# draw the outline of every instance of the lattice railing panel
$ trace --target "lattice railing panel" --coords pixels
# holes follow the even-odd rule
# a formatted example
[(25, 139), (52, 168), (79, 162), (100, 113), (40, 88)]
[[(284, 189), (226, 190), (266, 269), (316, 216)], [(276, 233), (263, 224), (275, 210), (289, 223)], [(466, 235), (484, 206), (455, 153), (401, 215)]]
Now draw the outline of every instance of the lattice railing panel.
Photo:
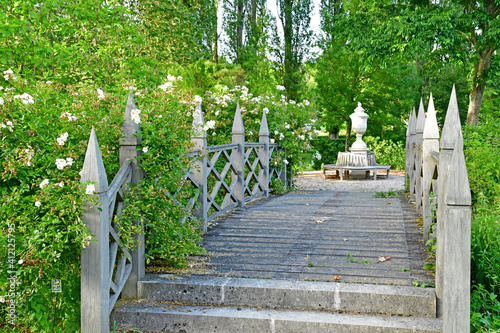
[(237, 168), (234, 162), (238, 149), (238, 145), (231, 144), (227, 145), (207, 147), (207, 167), (206, 174), (207, 194), (207, 211), (209, 215), (221, 213), (236, 206), (238, 201), (235, 195), (234, 191), (237, 180), (236, 176), (238, 172)]
[(110, 185), (107, 193), (109, 202), (108, 211), (110, 219), (109, 234), (109, 261), (110, 295), (109, 312), (111, 312), (132, 270), (132, 257), (128, 249), (122, 243), (120, 239), (120, 232), (117, 225), (117, 221), (121, 216), (124, 204), (125, 193), (130, 187), (132, 176), (132, 165), (130, 160), (123, 164), (119, 171)]
[(282, 159), (280, 155), (282, 155), (285, 153), (285, 149), (278, 144), (270, 144), (269, 147), (269, 184), (271, 184), (274, 179), (279, 179), (283, 181), (285, 178), (286, 169)]
[(265, 191), (262, 182), (264, 174), (264, 167), (262, 158), (268, 158), (261, 155), (265, 153), (264, 148), (264, 144), (248, 144), (248, 142), (245, 146), (245, 154), (244, 158), (245, 162), (245, 169), (244, 190), (245, 196), (252, 197), (260, 194)]
[(192, 210), (196, 202), (196, 196), (191, 196), (187, 202), (185, 198), (180, 198), (185, 187), (191, 184), (197, 188), (199, 188), (199, 184), (193, 178), (190, 171), (186, 171), (179, 181), (179, 185), (175, 189), (174, 191), (169, 191), (165, 189), (166, 194), (173, 203), (175, 205), (183, 211), (182, 217), (180, 221), (182, 225), (188, 218), (192, 218)]

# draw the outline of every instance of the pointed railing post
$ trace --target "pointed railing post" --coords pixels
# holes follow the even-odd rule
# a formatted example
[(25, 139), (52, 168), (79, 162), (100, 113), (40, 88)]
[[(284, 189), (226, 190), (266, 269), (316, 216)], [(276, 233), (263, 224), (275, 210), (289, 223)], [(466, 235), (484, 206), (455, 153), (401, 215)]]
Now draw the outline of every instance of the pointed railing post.
[[(120, 165), (123, 165), (126, 161), (131, 160), (132, 164), (132, 174), (131, 185), (139, 185), (144, 177), (144, 172), (140, 166), (138, 158), (142, 152), (139, 148), (141, 144), (141, 137), (136, 135), (140, 130), (139, 125), (131, 119), (132, 110), (136, 109), (132, 91), (130, 91), (127, 102), (122, 129), (124, 137), (120, 141)], [(135, 224), (140, 226), (141, 233), (134, 235), (137, 245), (131, 253), (132, 270), (122, 291), (122, 298), (137, 298), (138, 295), (137, 284), (145, 275), (145, 249), (144, 226), (140, 219), (136, 219)]]
[(410, 178), (409, 176), (410, 186), (410, 199), (415, 201), (415, 180), (416, 176), (415, 161), (416, 145), (415, 147), (416, 135), (416, 119), (415, 110), (414, 108), (410, 118), (409, 126), (410, 132), (410, 140), (409, 144), (410, 148), (409, 159), (409, 166), (410, 164), (409, 172)]
[(452, 153), (451, 162), (448, 168), (448, 176), (446, 188), (445, 206), (443, 212), (444, 224), (442, 228), (444, 242), (441, 246), (443, 247), (442, 278), (442, 307), (443, 333), (470, 333), (470, 268), (471, 258), (470, 254), (471, 244), (471, 197), (463, 147), (460, 123), (453, 129), (457, 138), (455, 142), (456, 146)]
[[(424, 243), (428, 242), (432, 217), (431, 200), (432, 198), (433, 204), (435, 199), (430, 197), (430, 192), (429, 192), (435, 165), (432, 158), (432, 152), (439, 152), (439, 131), (436, 116), (436, 112), (434, 106), (432, 94), (430, 96), (427, 115), (424, 128), (423, 137), (423, 179), (422, 183), (423, 189), (422, 210), (424, 234)], [(435, 196), (438, 193), (434, 193)]]
[(260, 156), (261, 168), (260, 173), (260, 177), (261, 187), (263, 190), (265, 198), (269, 196), (269, 135), (269, 131), (267, 119), (265, 110), (263, 114), (260, 126), (259, 135), (259, 142), (265, 145), (264, 146), (261, 151)]
[[(282, 161), (283, 165), (283, 170), (280, 176), (280, 179), (282, 184), (285, 188), (285, 189), (289, 187), (287, 181), (288, 181), (287, 176), (287, 169), (288, 164), (287, 158), (287, 154), (286, 150), (282, 149), (284, 150), (284, 160), (285, 161)], [(287, 162), (283, 162), (286, 161), (287, 161)]]
[(415, 169), (416, 173), (415, 180), (415, 202), (417, 211), (422, 214), (422, 178), (423, 146), (423, 136), (425, 121), (425, 112), (423, 102), (421, 98), (417, 119), (416, 128), (416, 137), (415, 144), (416, 148), (415, 157)]
[(439, 188), (438, 202), (436, 240), (436, 281), (437, 311), (438, 317), (443, 317), (443, 307), (444, 303), (443, 298), (444, 287), (447, 282), (445, 280), (445, 272), (448, 253), (444, 250), (448, 247), (445, 244), (448, 231), (447, 229), (449, 224), (447, 218), (446, 209), (446, 200), (447, 194), (450, 189), (447, 187), (449, 175), (449, 168), (451, 164), (453, 152), (456, 147), (463, 147), (463, 140), (460, 122), (458, 104), (456, 96), (455, 87), (453, 88), (442, 132), (440, 143), (439, 166), (438, 175), (438, 190)]
[(408, 118), (408, 122), (406, 134), (405, 153), (405, 178), (409, 183), (410, 175), (410, 157), (409, 159), (410, 153), (410, 130), (411, 112)]
[(193, 124), (194, 136), (191, 141), (194, 145), (194, 149), (198, 150), (199, 158), (195, 161), (191, 171), (192, 176), (198, 185), (199, 189), (198, 203), (194, 211), (194, 215), (203, 221), (203, 231), (206, 232), (208, 227), (207, 210), (207, 165), (207, 140), (206, 133), (203, 128), (204, 126), (204, 120), (201, 103), (198, 103), (193, 114)]
[(87, 149), (82, 171), (80, 173), (82, 183), (95, 182), (94, 186), (100, 203), (96, 206), (88, 202), (80, 218), (86, 223), (90, 233), (95, 236), (95, 240), (81, 251), (81, 333), (100, 333), (109, 332), (109, 318), (110, 282), (109, 243), (109, 232), (110, 222), (108, 210), (109, 203), (107, 194), (108, 188), (108, 181), (94, 128), (92, 128)]
[(235, 196), (237, 199), (240, 207), (244, 207), (245, 177), (244, 178), (245, 158), (245, 142), (244, 127), (239, 104), (238, 102), (237, 106), (234, 120), (232, 130), (232, 144), (238, 144), (238, 150), (234, 159), (233, 163), (238, 172), (233, 178), (236, 182), (234, 189)]

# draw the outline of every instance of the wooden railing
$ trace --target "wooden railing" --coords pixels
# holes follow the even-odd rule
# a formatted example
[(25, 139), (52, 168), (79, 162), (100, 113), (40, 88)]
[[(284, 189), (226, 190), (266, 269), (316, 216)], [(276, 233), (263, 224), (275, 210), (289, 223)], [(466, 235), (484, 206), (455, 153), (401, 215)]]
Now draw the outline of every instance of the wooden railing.
[[(410, 197), (415, 203), (416, 210), (423, 215), (424, 240), (436, 239), (436, 279), (437, 313), (443, 320), (443, 332), (470, 332), (470, 253), (471, 231), (471, 197), (463, 148), (463, 140), (455, 88), (453, 88), (440, 141), (435, 109), (431, 94), (426, 117), (422, 100), (417, 117), (414, 112), (410, 116), (407, 134), (406, 155), (406, 173), (409, 180)], [(434, 221), (434, 213), (437, 209), (437, 219)]]
[(125, 113), (125, 121), (123, 127), (124, 137), (120, 142), (120, 162), (121, 166), (117, 174), (109, 186), (95, 131), (92, 128), (81, 176), (81, 183), (94, 182), (100, 205), (88, 204), (81, 217), (83, 221), (87, 223), (90, 233), (95, 236), (95, 241), (82, 251), (81, 256), (81, 332), (109, 332), (109, 316), (120, 294), (129, 295), (136, 295), (136, 283), (144, 274), (144, 250), (143, 233), (136, 235), (139, 241), (139, 245), (134, 251), (130, 251), (120, 243), (120, 233), (114, 222), (121, 215), (126, 190), (132, 185), (140, 183), (144, 173), (138, 166), (137, 156), (141, 152), (136, 149), (140, 144), (140, 138), (133, 135), (139, 130), (138, 126), (130, 119), (131, 113), (135, 106), (132, 94), (130, 93)]
[(279, 179), (283, 185), (288, 186), (287, 171), (287, 163), (277, 164), (279, 165), (275, 165), (270, 161), (274, 160), (274, 156), (278, 156), (280, 153), (284, 155), (284, 159), (286, 160), (286, 152), (284, 148), (280, 144), (276, 143), (269, 143), (269, 169), (268, 184), (271, 184), (274, 179)]
[[(137, 159), (140, 153), (141, 138), (135, 135), (141, 129), (131, 118), (131, 111), (136, 109), (132, 92), (128, 98), (123, 127), (124, 138), (120, 142), (120, 169), (109, 186), (95, 131), (92, 128), (81, 176), (81, 183), (94, 182), (99, 205), (88, 204), (81, 217), (87, 224), (90, 232), (96, 238), (81, 254), (81, 333), (110, 332), (109, 316), (120, 294), (125, 298), (137, 298), (137, 282), (145, 276), (145, 247), (143, 227), (138, 219), (135, 223), (143, 231), (135, 236), (137, 245), (132, 252), (121, 244), (119, 231), (114, 222), (121, 214), (127, 189), (131, 186), (140, 183), (144, 176)], [(277, 152), (283, 149), (279, 144), (269, 144), (269, 131), (265, 113), (263, 114), (259, 136), (259, 143), (245, 143), (243, 123), (238, 104), (233, 126), (233, 142), (225, 145), (207, 146), (206, 132), (202, 131), (204, 124), (201, 106), (197, 105), (193, 125), (196, 134), (192, 139), (195, 147), (190, 154), (193, 158), (192, 167), (185, 172), (181, 186), (190, 181), (199, 191), (198, 195), (189, 199), (186, 205), (176, 199), (180, 188), (173, 193), (168, 192), (169, 199), (186, 212), (182, 222), (189, 218), (194, 206), (193, 217), (203, 220), (204, 224), (203, 229), (207, 230), (208, 222), (225, 212), (238, 206), (243, 207), (246, 201), (259, 196), (268, 196), (270, 182), (277, 177), (286, 186), (286, 164), (282, 162), (270, 168), (270, 161)]]
[[(275, 153), (282, 149), (280, 144), (269, 144), (269, 132), (267, 120), (265, 113), (263, 114), (259, 134), (259, 143), (245, 143), (244, 128), (239, 105), (236, 110), (232, 131), (232, 143), (218, 146), (207, 146), (206, 132), (199, 131), (193, 139), (198, 157), (192, 170), (191, 179), (202, 195), (198, 199), (199, 207), (194, 214), (204, 221), (204, 230), (206, 230), (209, 221), (238, 206), (243, 207), (245, 202), (259, 196), (268, 196), (270, 184), (277, 177), (286, 186), (286, 164), (270, 167), (270, 161)], [(203, 128), (204, 122), (202, 111), (199, 105), (193, 123), (193, 128)]]

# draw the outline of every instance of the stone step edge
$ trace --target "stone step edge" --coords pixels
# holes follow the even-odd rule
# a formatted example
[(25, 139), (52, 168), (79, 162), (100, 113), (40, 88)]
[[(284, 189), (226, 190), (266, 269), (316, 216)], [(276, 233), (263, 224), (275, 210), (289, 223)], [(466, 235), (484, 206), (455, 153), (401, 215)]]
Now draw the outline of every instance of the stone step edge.
[(139, 299), (154, 301), (181, 302), (181, 303), (255, 307), (260, 306), (277, 309), (318, 310), (337, 312), (372, 313), (376, 314), (436, 318), (436, 298), (434, 288), (348, 283), (278, 280), (204, 276), (181, 276), (170, 274), (148, 274), (145, 279), (138, 282)]
[(429, 333), (442, 331), (442, 319), (434, 318), (408, 317), (391, 317), (360, 314), (338, 313), (331, 313), (315, 311), (280, 310), (237, 307), (189, 306), (183, 306), (154, 302), (131, 301), (133, 302), (120, 302), (119, 306), (114, 309), (111, 315), (111, 327), (116, 323), (118, 329), (124, 329), (132, 327), (147, 332), (201, 332), (205, 333), (212, 332), (260, 332), (264, 333), (269, 332), (277, 333), (284, 332), (314, 332), (318, 333), (335, 332), (339, 330), (343, 332), (363, 332), (374, 331), (387, 333), (404, 332), (424, 332)]

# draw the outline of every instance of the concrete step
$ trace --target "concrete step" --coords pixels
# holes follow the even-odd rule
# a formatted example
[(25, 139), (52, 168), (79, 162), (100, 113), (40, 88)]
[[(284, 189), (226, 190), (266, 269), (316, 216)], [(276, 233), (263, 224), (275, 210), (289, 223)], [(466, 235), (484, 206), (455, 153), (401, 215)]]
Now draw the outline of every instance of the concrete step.
[(342, 313), (333, 313), (314, 311), (280, 310), (238, 307), (190, 306), (185, 306), (156, 302), (132, 301), (122, 304), (113, 311), (111, 318), (111, 326), (115, 321), (118, 330), (133, 327), (145, 333), (149, 332), (218, 333), (236, 333), (240, 332), (257, 333), (278, 333), (313, 332), (317, 333), (330, 332), (342, 333), (353, 332), (407, 333), (426, 332), (442, 332), (442, 323), (440, 319), (432, 318), (402, 317), (365, 315)]
[(436, 318), (436, 303), (435, 290), (431, 288), (420, 288), (416, 287), (345, 283), (255, 279), (203, 276), (194, 276), (186, 277), (167, 274), (148, 274), (145, 279), (138, 284), (139, 292), (139, 298), (146, 301), (175, 302), (195, 304), (249, 307), (260, 307), (272, 309), (282, 309), (355, 313), (362, 314), (376, 314), (394, 316), (403, 316)]

